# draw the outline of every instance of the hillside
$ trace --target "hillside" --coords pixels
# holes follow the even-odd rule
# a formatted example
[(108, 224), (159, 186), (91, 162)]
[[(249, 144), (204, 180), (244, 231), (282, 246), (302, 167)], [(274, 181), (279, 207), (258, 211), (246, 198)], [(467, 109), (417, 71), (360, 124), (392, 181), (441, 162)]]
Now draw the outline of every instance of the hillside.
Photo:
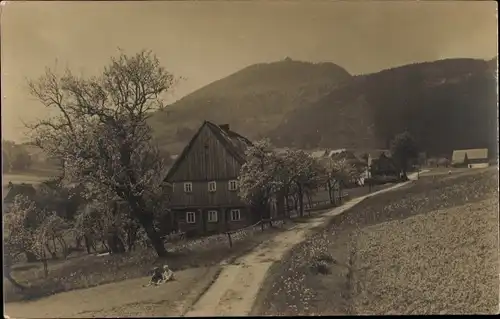
[(319, 100), (306, 107), (295, 110), (286, 115), (284, 120), (271, 135), (276, 144), (311, 148), (318, 147), (348, 148), (367, 147), (385, 148), (392, 136), (405, 129), (410, 130), (418, 140), (421, 147), (431, 154), (449, 154), (452, 149), (486, 147), (496, 149), (497, 112), (496, 73), (497, 57), (489, 61), (469, 59), (451, 59), (403, 66), (371, 74), (354, 77)]
[(281, 122), (285, 114), (292, 110), (309, 105), (333, 90), (339, 83), (351, 79), (349, 73), (342, 68), (332, 63), (320, 63), (316, 64), (285, 59), (277, 62), (251, 65), (227, 77), (212, 83), (190, 94), (173, 104), (165, 111), (157, 112), (150, 122), (161, 145), (168, 148), (171, 153), (179, 152), (185, 144), (192, 136), (203, 120), (208, 120), (218, 123), (228, 123), (240, 133), (254, 139), (265, 136)]

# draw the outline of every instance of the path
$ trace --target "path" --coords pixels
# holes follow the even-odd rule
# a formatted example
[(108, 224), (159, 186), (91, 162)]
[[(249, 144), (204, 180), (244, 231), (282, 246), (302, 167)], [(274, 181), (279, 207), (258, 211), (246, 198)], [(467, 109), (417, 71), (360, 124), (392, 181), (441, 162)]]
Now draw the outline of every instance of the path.
[[(303, 241), (312, 229), (328, 222), (331, 218), (344, 212), (369, 197), (393, 190), (410, 182), (406, 182), (348, 201), (343, 205), (305, 223), (299, 224), (291, 229), (258, 246), (250, 253), (238, 259), (232, 265), (222, 265), (223, 269), (216, 281), (191, 308), (184, 316), (190, 317), (195, 316), (242, 316), (249, 315), (268, 270), (273, 263), (281, 259), (293, 247)], [(408, 177), (413, 180), (417, 174), (413, 174)]]

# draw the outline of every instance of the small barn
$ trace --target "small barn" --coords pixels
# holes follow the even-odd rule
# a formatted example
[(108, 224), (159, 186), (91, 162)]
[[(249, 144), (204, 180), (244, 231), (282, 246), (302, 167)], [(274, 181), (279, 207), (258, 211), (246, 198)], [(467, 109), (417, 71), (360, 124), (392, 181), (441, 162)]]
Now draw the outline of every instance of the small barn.
[(484, 168), (489, 166), (488, 149), (484, 148), (480, 149), (474, 149), (454, 150), (452, 156), (452, 166), (457, 167), (480, 168)]

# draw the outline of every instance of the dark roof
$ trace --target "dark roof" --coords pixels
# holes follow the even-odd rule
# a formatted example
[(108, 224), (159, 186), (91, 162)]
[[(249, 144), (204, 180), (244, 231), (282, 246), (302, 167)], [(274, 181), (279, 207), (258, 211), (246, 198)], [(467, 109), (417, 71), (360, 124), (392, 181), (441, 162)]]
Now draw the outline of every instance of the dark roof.
[(36, 195), (36, 190), (33, 186), (32, 184), (28, 184), (22, 183), (20, 184), (14, 184), (7, 186), (5, 191), (6, 193), (5, 197), (3, 199), (4, 203), (10, 203), (14, 202), (14, 200), (15, 196), (19, 195), (23, 195), (28, 197), (31, 198)]
[(248, 146), (252, 145), (251, 141), (239, 134), (233, 131), (229, 130), (226, 131), (219, 126), (206, 120), (202, 126), (207, 125), (212, 131), (227, 148), (241, 163), (245, 162), (245, 152)]
[(239, 134), (233, 131), (229, 130), (224, 130), (219, 126), (215, 124), (205, 120), (198, 130), (186, 146), (181, 153), (176, 159), (166, 176), (165, 180), (169, 179), (177, 169), (189, 152), (193, 145), (196, 139), (202, 130), (206, 126), (213, 132), (216, 137), (235, 158), (242, 164), (246, 161), (245, 150), (246, 152), (247, 147), (252, 145), (251, 141)]

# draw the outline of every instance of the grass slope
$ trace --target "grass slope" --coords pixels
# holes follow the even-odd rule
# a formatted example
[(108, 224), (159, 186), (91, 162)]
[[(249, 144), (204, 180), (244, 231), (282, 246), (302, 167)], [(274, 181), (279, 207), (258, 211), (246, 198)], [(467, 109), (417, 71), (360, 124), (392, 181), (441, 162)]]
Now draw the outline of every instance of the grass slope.
[(293, 249), (289, 257), (274, 266), (257, 304), (254, 314), (275, 315), (387, 314), (452, 314), (493, 313), (497, 311), (499, 287), (498, 276), (498, 180), (496, 167), (480, 171), (469, 171), (445, 175), (427, 176), (412, 184), (401, 189), (368, 199), (339, 217), (325, 230), (311, 237), (304, 243)]
[(7, 302), (37, 299), (55, 294), (107, 284), (147, 276), (152, 267), (167, 263), (172, 270), (177, 271), (193, 268), (215, 266), (223, 260), (231, 260), (249, 251), (267, 239), (284, 230), (272, 228), (263, 232), (259, 229), (250, 229), (232, 238), (234, 247), (230, 248), (225, 235), (213, 236), (211, 241), (207, 238), (175, 244), (167, 244), (167, 250), (172, 251), (166, 259), (158, 259), (156, 255), (152, 249), (139, 248), (130, 253), (103, 256), (89, 255), (83, 252), (76, 252), (67, 259), (50, 260), (48, 267), (48, 277), (44, 276), (42, 263), (18, 263), (13, 266), (13, 277), (21, 284), (28, 287), (25, 291), (20, 291), (14, 288), (8, 281), (4, 280), (4, 295)]

